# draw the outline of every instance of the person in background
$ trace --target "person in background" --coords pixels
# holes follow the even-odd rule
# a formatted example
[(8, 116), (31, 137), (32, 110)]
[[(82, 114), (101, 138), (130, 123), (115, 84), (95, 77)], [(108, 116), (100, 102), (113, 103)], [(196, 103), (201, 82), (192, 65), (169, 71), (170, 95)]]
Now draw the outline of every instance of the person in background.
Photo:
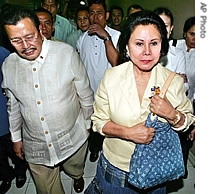
[(60, 40), (66, 42), (66, 39), (68, 35), (75, 31), (74, 27), (72, 25), (66, 18), (61, 16), (57, 14), (58, 11), (60, 6), (59, 1), (60, 0), (41, 0), (41, 7), (50, 11), (53, 16), (54, 28), (55, 28), (54, 35), (53, 35), (56, 40)]
[[(16, 154), (13, 149), (13, 144), (11, 140), (11, 137), (9, 129), (9, 122), (7, 110), (7, 98), (3, 95), (5, 95), (1, 87), (0, 89), (0, 168), (1, 166), (0, 175), (0, 179), (2, 182), (0, 186), (0, 194), (4, 194), (10, 189), (12, 180), (16, 177), (16, 187), (19, 188), (23, 187), (25, 183), (27, 178), (26, 176), (27, 164), (25, 160), (21, 160), (20, 158), (16, 156)], [(5, 58), (9, 56), (10, 52), (6, 49), (4, 47), (0, 46), (0, 69)], [(9, 163), (9, 158), (10, 158), (13, 164), (14, 164), (14, 169)], [(3, 79), (1, 71), (0, 72), (0, 83), (1, 83)]]
[(25, 158), (28, 163), (31, 172), (36, 186), (37, 193), (42, 194), (64, 194), (65, 192), (61, 182), (60, 170), (61, 166), (65, 173), (73, 179), (73, 187), (76, 192), (81, 192), (84, 188), (84, 181), (83, 176), (88, 143), (88, 139), (91, 122), (90, 117), (93, 111), (93, 92), (89, 85), (89, 80), (84, 65), (75, 49), (69, 45), (60, 41), (55, 41), (47, 40), (41, 33), (41, 26), (38, 19), (34, 11), (22, 8), (11, 6), (9, 11), (3, 14), (3, 19), (2, 23), (10, 41), (16, 50), (16, 52), (9, 55), (4, 62), (2, 66), (3, 79), (2, 86), (8, 98), (8, 107), (11, 137), (16, 155), (21, 159)]
[[(2, 30), (2, 25), (0, 25), (0, 45), (6, 49), (11, 53), (15, 51), (14, 47), (13, 47), (8, 39), (6, 33), (5, 35), (3, 28)], [(12, 4), (8, 3), (4, 3), (4, 4), (0, 6), (0, 22), (1, 20), (2, 15), (1, 17), (2, 10), (3, 11), (5, 12), (7, 10), (7, 6), (8, 7)]]
[(47, 10), (43, 8), (39, 8), (35, 9), (35, 12), (38, 18), (41, 25), (41, 29), (42, 33), (45, 37), (46, 39), (51, 40), (55, 40), (54, 36), (53, 38), (54, 26), (53, 17), (51, 13)]
[(187, 80), (186, 71), (186, 63), (184, 54), (182, 50), (177, 48), (176, 45), (176, 39), (172, 39), (172, 37), (171, 35), (173, 31), (174, 25), (174, 18), (172, 13), (168, 8), (164, 7), (159, 7), (154, 10), (154, 13), (158, 14), (164, 22), (167, 30), (167, 37), (170, 42), (171, 39), (174, 43), (171, 45), (169, 45), (169, 49), (168, 54), (160, 59), (160, 63), (167, 68), (177, 73), (184, 79), (184, 83), (186, 88), (186, 93), (189, 88), (189, 85)]
[(110, 9), (110, 16), (111, 22), (110, 27), (116, 30), (121, 31), (123, 26), (123, 22), (124, 14), (123, 9), (119, 6), (115, 6), (117, 5), (113, 6)]
[(164, 67), (158, 62), (160, 57), (166, 55), (169, 47), (165, 25), (161, 18), (152, 11), (142, 11), (131, 14), (125, 23), (124, 28), (119, 39), (119, 51), (121, 64), (115, 67), (106, 70), (95, 96), (94, 108), (94, 112), (91, 117), (93, 124), (93, 130), (98, 132), (105, 137), (103, 144), (103, 149), (97, 164), (97, 169), (96, 174), (93, 180), (84, 192), (85, 194), (106, 193), (138, 194), (140, 193), (155, 194), (159, 193), (166, 194), (166, 185), (162, 184), (151, 188), (140, 190), (129, 184), (128, 177), (131, 157), (134, 151), (136, 144), (149, 144), (155, 135), (155, 128), (150, 128), (145, 126), (145, 120), (150, 112), (158, 116), (160, 121), (169, 123), (175, 131), (180, 131), (187, 130), (194, 121), (194, 117), (190, 100), (186, 97), (183, 79), (179, 75), (175, 75), (167, 91), (166, 95), (163, 99), (157, 94), (151, 97), (151, 90), (154, 86), (162, 88), (171, 71)]
[[(120, 36), (120, 32), (111, 28), (106, 24), (106, 20), (109, 18), (109, 14), (106, 11), (106, 4), (104, 0), (92, 0), (88, 2), (89, 8), (89, 13), (90, 25), (87, 31), (80, 36), (77, 42), (77, 50), (80, 56), (80, 57), (84, 64), (90, 81), (90, 85), (94, 92), (94, 95), (106, 69), (110, 68), (118, 64), (118, 52), (116, 48), (119, 36)], [(89, 139), (90, 161), (94, 162), (98, 159), (99, 153), (101, 150), (104, 137), (97, 132), (93, 132), (91, 129)]]
[[(77, 31), (77, 24), (75, 20), (76, 16), (76, 11), (77, 9), (75, 5), (75, 7), (71, 5), (71, 0), (65, 0), (63, 6), (63, 7), (61, 15), (69, 20), (69, 21), (72, 25), (75, 31), (76, 29)], [(72, 3), (74, 3), (73, 0)]]
[[(187, 92), (187, 96), (190, 100), (194, 108), (195, 106), (195, 18), (194, 16), (187, 19), (184, 24), (183, 31), (183, 39), (177, 40), (176, 48), (182, 50), (185, 56), (186, 64), (186, 73), (189, 86), (189, 88)], [(190, 126), (190, 130), (189, 130), (184, 133), (179, 134), (180, 139), (182, 147), (183, 154), (185, 166), (185, 175), (182, 177), (186, 179), (188, 176), (187, 163), (190, 149), (193, 145), (193, 144), (195, 137), (195, 123), (194, 123)], [(169, 43), (171, 46), (173, 43), (171, 40)], [(194, 110), (194, 115), (195, 113), (195, 108)]]
[(145, 9), (143, 7), (138, 4), (134, 4), (130, 5), (127, 9), (127, 17), (126, 18), (128, 18), (128, 16), (132, 14), (133, 13), (140, 11), (143, 11)]
[[(183, 31), (183, 39), (177, 40), (176, 48), (179, 49), (180, 49), (184, 52), (186, 63), (186, 71), (187, 77), (189, 84), (189, 88), (187, 96), (191, 101), (192, 102), (194, 101), (195, 89), (195, 18), (194, 16), (187, 19), (184, 24)], [(174, 41), (170, 41), (169, 44), (172, 45)]]
[(76, 44), (78, 39), (81, 34), (88, 30), (89, 26), (90, 26), (89, 15), (89, 10), (87, 6), (81, 6), (77, 9), (76, 16), (76, 20), (78, 28), (78, 29), (71, 34), (67, 37), (67, 41), (65, 41), (76, 49)]

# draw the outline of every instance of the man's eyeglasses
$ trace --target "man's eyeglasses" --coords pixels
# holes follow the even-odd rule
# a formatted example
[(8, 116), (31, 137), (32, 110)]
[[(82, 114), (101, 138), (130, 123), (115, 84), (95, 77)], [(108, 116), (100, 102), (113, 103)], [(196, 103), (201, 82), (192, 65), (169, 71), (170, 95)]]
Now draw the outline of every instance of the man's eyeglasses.
[(21, 46), (23, 42), (31, 43), (35, 42), (35, 41), (37, 38), (34, 34), (33, 35), (29, 35), (24, 38), (25, 39), (21, 38), (18, 38), (10, 39), (11, 44), (14, 46)]

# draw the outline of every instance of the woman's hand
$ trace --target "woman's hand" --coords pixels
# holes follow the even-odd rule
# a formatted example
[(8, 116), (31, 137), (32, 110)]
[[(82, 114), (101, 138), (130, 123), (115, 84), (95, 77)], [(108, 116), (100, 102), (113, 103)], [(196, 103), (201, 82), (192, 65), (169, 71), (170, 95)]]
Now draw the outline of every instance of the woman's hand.
[(166, 97), (165, 95), (164, 98), (162, 98), (158, 95), (154, 95), (151, 99), (150, 107), (150, 111), (155, 114), (168, 120), (172, 120), (174, 119), (175, 111), (174, 107), (171, 104)]
[(127, 131), (127, 139), (128, 139), (136, 143), (147, 144), (149, 144), (152, 140), (155, 134), (155, 129), (153, 128), (149, 128), (145, 126), (145, 122), (141, 123), (140, 123), (136, 125), (135, 125), (128, 130)]

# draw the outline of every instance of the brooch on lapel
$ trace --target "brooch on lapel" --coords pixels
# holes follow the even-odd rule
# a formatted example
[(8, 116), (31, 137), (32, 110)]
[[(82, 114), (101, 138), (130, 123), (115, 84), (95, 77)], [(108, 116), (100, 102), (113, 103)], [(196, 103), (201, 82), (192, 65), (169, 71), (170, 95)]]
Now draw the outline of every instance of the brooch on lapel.
[(155, 86), (151, 88), (150, 97), (151, 99), (155, 94), (159, 94), (160, 92), (160, 87), (159, 86)]

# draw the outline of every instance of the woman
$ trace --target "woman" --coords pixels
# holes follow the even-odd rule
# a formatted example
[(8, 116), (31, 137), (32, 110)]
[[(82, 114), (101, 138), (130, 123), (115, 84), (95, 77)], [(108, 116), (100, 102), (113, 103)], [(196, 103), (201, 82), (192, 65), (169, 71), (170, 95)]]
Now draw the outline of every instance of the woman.
[[(193, 111), (195, 115), (195, 17), (190, 17), (185, 21), (183, 29), (183, 39), (177, 40), (177, 51), (178, 49), (182, 50), (185, 56), (186, 64), (186, 73), (189, 86), (189, 88), (187, 92), (187, 96), (190, 100), (193, 105), (194, 110)], [(186, 172), (183, 178), (188, 178), (187, 163), (190, 149), (192, 148), (195, 138), (195, 126), (194, 124), (190, 126), (190, 130), (186, 131), (185, 133), (181, 133), (179, 134), (181, 145), (182, 145), (183, 155), (185, 166), (185, 172)], [(169, 42), (170, 45), (173, 42)]]
[(167, 69), (158, 63), (160, 56), (166, 55), (168, 50), (168, 45), (167, 32), (164, 23), (160, 17), (153, 12), (147, 11), (133, 13), (127, 20), (119, 41), (119, 49), (121, 57), (122, 64), (106, 71), (95, 97), (94, 108), (94, 112), (92, 116), (93, 124), (93, 130), (97, 131), (105, 136), (102, 153), (98, 162), (96, 176), (85, 192), (86, 193), (126, 193), (132, 194), (143, 193), (166, 193), (166, 189), (165, 184), (152, 188), (143, 191), (133, 187), (128, 182), (128, 177), (130, 161), (132, 155), (136, 144), (149, 144), (152, 140), (155, 134), (155, 129), (146, 127), (144, 123), (149, 113), (151, 112), (157, 115), (160, 121), (169, 122), (176, 131), (180, 131), (187, 130), (189, 126), (194, 120), (191, 104), (185, 94), (185, 89), (182, 78), (177, 75), (174, 77), (166, 95), (163, 99), (155, 94), (151, 99), (151, 88), (158, 87), (161, 89), (165, 82), (171, 71)]
[(177, 40), (175, 39), (172, 40), (171, 35), (173, 31), (174, 25), (174, 19), (173, 15), (171, 11), (165, 7), (159, 7), (155, 9), (154, 12), (159, 15), (164, 22), (166, 27), (167, 33), (167, 37), (172, 43), (173, 44), (169, 45), (169, 48), (167, 56), (161, 58), (160, 63), (170, 70), (175, 72), (179, 74), (184, 80), (185, 88), (186, 86), (186, 92), (189, 88), (189, 86), (186, 74), (186, 62), (184, 54), (184, 52), (176, 47)]

